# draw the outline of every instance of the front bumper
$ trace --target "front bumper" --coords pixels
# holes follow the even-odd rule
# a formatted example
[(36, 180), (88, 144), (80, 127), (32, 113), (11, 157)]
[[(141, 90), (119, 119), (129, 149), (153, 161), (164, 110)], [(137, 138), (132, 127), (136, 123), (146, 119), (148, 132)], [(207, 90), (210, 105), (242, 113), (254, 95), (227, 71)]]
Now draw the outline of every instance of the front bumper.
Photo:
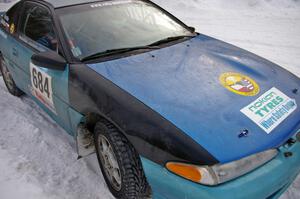
[[(188, 181), (171, 173), (163, 167), (149, 160), (142, 158), (143, 167), (147, 178), (152, 188), (154, 199), (220, 199), (273, 199), (278, 198), (283, 193), (284, 193), (297, 176), (300, 171), (300, 143), (297, 142), (291, 146), (282, 146), (279, 150), (279, 154), (272, 160), (264, 165), (253, 171), (232, 181), (216, 186), (211, 187), (198, 184)], [(291, 152), (293, 156), (287, 157), (284, 155), (287, 152)]]

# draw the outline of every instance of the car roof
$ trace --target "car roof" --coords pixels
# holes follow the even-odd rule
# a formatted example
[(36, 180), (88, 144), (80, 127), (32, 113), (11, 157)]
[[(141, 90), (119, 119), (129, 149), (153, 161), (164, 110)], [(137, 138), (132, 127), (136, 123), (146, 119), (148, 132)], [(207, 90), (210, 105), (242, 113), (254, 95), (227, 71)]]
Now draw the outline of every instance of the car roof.
[[(50, 4), (55, 8), (70, 6), (78, 4), (89, 3), (93, 2), (102, 1), (100, 0), (42, 0)], [(105, 0), (101, 0), (103, 1), (105, 1)]]

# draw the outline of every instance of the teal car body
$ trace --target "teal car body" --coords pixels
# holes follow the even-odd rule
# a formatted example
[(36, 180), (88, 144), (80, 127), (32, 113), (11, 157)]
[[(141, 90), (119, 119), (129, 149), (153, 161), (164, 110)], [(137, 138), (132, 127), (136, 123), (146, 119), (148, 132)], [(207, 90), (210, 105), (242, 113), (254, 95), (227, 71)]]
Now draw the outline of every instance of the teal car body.
[[(71, 45), (72, 41), (67, 39), (67, 35), (59, 17), (63, 12), (75, 9), (71, 6), (87, 9), (104, 6), (103, 2), (120, 2), (124, 0), (112, 1), (94, 1), (88, 0), (62, 1), (50, 0), (41, 1), (31, 0), (23, 0), (6, 13), (2, 13), (0, 33), (0, 50), (5, 64), (8, 68), (18, 88), (29, 96), (75, 139), (78, 145), (79, 126), (83, 124), (92, 132), (98, 117), (104, 118), (116, 126), (126, 137), (135, 148), (140, 156), (147, 179), (151, 187), (154, 199), (274, 199), (280, 196), (294, 180), (300, 171), (300, 111), (297, 106), (300, 102), (300, 79), (277, 65), (247, 51), (202, 34), (191, 32), (188, 38), (182, 38), (157, 48), (137, 49), (112, 56), (96, 58), (92, 60), (78, 60), (75, 55), (80, 50)], [(208, 167), (225, 165), (268, 150), (275, 150), (277, 155), (256, 168), (225, 182), (209, 185), (193, 182), (171, 172), (166, 165), (171, 161)], [(66, 63), (63, 69), (59, 70), (31, 63), (36, 54), (45, 53), (50, 56), (54, 54), (47, 47), (26, 37), (21, 21), (27, 6), (32, 6), (32, 4), (47, 8), (51, 14), (59, 46), (55, 52), (65, 59)], [(185, 28), (191, 30), (177, 19), (173, 19)], [(78, 146), (79, 156), (83, 156), (91, 154), (82, 154)]]

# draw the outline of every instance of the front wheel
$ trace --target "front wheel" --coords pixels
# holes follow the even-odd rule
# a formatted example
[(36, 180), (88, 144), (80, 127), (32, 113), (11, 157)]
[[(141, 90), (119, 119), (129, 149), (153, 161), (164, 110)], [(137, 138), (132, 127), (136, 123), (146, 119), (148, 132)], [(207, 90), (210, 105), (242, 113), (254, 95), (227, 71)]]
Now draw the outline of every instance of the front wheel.
[(5, 62), (1, 56), (0, 59), (0, 68), (3, 78), (3, 79), (8, 90), (10, 94), (11, 94), (18, 97), (22, 95), (23, 95), (23, 93), (16, 85), (12, 77), (10, 72), (7, 67)]
[(150, 189), (144, 174), (140, 158), (136, 151), (123, 134), (120, 133), (113, 125), (106, 121), (102, 120), (96, 124), (95, 131), (95, 142), (97, 155), (100, 166), (107, 185), (111, 192), (116, 198), (121, 199), (134, 199), (149, 198), (150, 193)]

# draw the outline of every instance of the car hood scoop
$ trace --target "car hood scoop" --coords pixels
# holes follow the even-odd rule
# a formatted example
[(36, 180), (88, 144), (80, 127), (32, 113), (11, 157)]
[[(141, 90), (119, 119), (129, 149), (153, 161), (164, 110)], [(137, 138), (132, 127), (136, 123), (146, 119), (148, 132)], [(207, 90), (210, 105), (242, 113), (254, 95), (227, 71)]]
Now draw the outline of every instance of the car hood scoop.
[[(267, 132), (248, 117), (241, 110), (249, 105), (272, 88), (281, 92), (289, 98), (295, 100), (295, 105), (300, 103), (300, 96), (294, 89), (300, 89), (300, 82), (298, 78), (271, 62), (239, 48), (204, 35), (200, 35), (195, 38), (172, 46), (133, 56), (111, 61), (94, 64), (88, 64), (88, 66), (136, 98), (171, 122), (201, 145), (213, 155), (222, 163), (233, 161), (252, 154), (280, 146), (300, 128), (300, 112), (298, 107), (294, 110), (275, 128), (271, 132)], [(225, 87), (222, 75), (238, 73), (247, 78), (240, 81), (230, 89)], [(235, 89), (243, 93), (244, 89), (250, 89), (249, 93), (242, 95), (231, 90)]]

